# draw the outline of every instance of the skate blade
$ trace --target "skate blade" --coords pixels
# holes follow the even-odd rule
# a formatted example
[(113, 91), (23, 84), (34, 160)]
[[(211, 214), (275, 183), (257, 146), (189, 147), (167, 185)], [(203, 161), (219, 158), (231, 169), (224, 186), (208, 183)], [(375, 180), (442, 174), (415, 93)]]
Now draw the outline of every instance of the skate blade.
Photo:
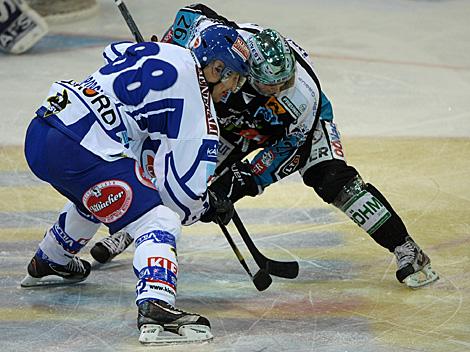
[(438, 275), (431, 267), (429, 263), (420, 271), (410, 275), (406, 278), (405, 278), (404, 282), (408, 287), (413, 288), (419, 288), (430, 284), (435, 281), (439, 279)]
[(178, 344), (188, 343), (203, 342), (213, 339), (213, 336), (209, 327), (200, 325), (184, 325), (179, 328), (179, 334), (175, 334), (164, 330), (162, 326), (153, 324), (145, 324), (140, 328), (141, 333), (138, 341), (146, 345)]
[(82, 281), (85, 279), (66, 279), (59, 276), (51, 275), (40, 278), (34, 278), (28, 274), (20, 283), (20, 286), (24, 288), (34, 287), (47, 286), (51, 286), (68, 285), (77, 283)]

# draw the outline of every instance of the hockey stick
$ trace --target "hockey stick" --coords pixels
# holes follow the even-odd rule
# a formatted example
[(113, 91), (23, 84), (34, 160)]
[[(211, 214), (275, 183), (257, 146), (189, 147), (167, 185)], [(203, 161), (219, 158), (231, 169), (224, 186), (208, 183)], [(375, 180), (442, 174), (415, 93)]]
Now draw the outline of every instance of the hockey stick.
[(263, 291), (267, 289), (272, 283), (272, 279), (269, 275), (266, 270), (262, 269), (258, 270), (258, 271), (254, 276), (251, 272), (245, 261), (243, 256), (234, 242), (225, 225), (219, 221), (217, 221), (218, 224), (225, 236), (237, 258), (241, 264), (250, 277), (255, 286), (259, 291)]
[[(240, 262), (253, 280), (255, 286), (259, 289), (255, 282), (255, 278), (262, 277), (264, 276), (263, 271), (279, 277), (288, 278), (294, 278), (298, 276), (299, 267), (297, 262), (280, 262), (267, 258), (261, 253), (259, 251), (251, 239), (241, 220), (236, 212), (234, 214), (233, 220), (241, 236), (250, 252), (258, 265), (262, 269), (253, 276), (249, 270), (241, 254), (232, 239), (224, 224), (218, 223), (221, 229), (228, 241)], [(124, 2), (121, 0), (114, 0), (128, 26), (135, 38), (137, 42), (143, 42), (144, 40), (133, 18)], [(265, 289), (272, 283), (269, 281)], [(268, 279), (272, 281), (268, 274)]]
[(265, 257), (258, 249), (252, 240), (238, 214), (235, 210), (232, 219), (243, 240), (258, 266), (262, 269), (266, 270), (268, 274), (280, 277), (292, 279), (297, 277), (299, 272), (299, 265), (297, 261), (292, 261), (286, 262), (282, 261), (278, 261)]
[[(218, 222), (219, 225), (226, 238), (239, 261), (252, 280), (256, 288), (260, 291), (262, 291), (268, 288), (272, 282), (272, 279), (269, 275), (264, 269), (260, 269), (255, 275), (252, 274), (245, 261), (242, 255), (234, 242), (225, 226), (222, 223)], [(143, 37), (140, 32), (127, 7), (122, 0), (115, 0), (115, 3), (119, 9), (123, 17), (137, 42), (142, 42), (144, 41)]]
[(134, 37), (137, 42), (144, 42), (144, 39), (137, 26), (124, 2), (121, 0), (114, 0), (115, 3), (119, 9), (130, 30)]

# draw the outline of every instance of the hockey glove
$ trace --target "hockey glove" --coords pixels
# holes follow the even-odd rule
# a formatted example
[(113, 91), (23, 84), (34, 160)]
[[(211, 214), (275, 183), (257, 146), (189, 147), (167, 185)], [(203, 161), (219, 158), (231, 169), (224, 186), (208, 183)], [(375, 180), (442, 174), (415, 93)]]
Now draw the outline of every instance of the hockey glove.
[(234, 207), (232, 202), (227, 198), (223, 196), (219, 195), (212, 191), (208, 189), (209, 203), (209, 209), (201, 216), (200, 220), (203, 222), (217, 222), (217, 219), (226, 226), (230, 221), (234, 213)]
[(255, 196), (262, 193), (262, 187), (256, 184), (250, 164), (246, 162), (237, 161), (229, 167), (229, 169), (220, 176), (215, 179), (209, 188), (218, 194), (225, 195), (234, 203), (245, 196)]

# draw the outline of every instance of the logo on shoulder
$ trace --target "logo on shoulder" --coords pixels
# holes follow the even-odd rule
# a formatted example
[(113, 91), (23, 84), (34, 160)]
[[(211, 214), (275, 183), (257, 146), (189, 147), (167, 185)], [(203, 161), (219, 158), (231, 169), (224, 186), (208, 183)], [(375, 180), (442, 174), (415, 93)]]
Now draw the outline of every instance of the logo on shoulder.
[(68, 94), (66, 89), (65, 89), (61, 92), (63, 93), (58, 92), (53, 96), (47, 97), (47, 101), (49, 104), (46, 111), (43, 117), (47, 117), (58, 113), (66, 108), (68, 104), (72, 104), (68, 98)]
[(132, 202), (133, 194), (131, 187), (126, 182), (118, 180), (106, 180), (95, 185), (86, 191), (82, 198), (82, 202), (89, 211), (99, 220), (104, 223), (111, 223), (118, 220), (125, 215)]

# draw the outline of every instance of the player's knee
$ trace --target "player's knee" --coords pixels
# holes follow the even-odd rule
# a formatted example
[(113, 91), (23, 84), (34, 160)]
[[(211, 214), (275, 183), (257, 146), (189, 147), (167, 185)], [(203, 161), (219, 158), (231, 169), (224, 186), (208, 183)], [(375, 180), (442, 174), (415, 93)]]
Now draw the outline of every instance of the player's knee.
[(163, 205), (159, 205), (149, 211), (133, 222), (128, 225), (124, 228), (137, 242), (138, 237), (152, 233), (156, 231), (158, 232), (170, 234), (174, 237), (174, 240), (168, 241), (172, 244), (177, 241), (181, 232), (181, 220), (178, 214), (169, 208)]
[(354, 167), (347, 165), (344, 161), (336, 160), (329, 160), (316, 165), (306, 171), (303, 175), (303, 180), (306, 185), (312, 187), (323, 200), (328, 203), (332, 203), (337, 197), (347, 183), (356, 177), (358, 173)]

